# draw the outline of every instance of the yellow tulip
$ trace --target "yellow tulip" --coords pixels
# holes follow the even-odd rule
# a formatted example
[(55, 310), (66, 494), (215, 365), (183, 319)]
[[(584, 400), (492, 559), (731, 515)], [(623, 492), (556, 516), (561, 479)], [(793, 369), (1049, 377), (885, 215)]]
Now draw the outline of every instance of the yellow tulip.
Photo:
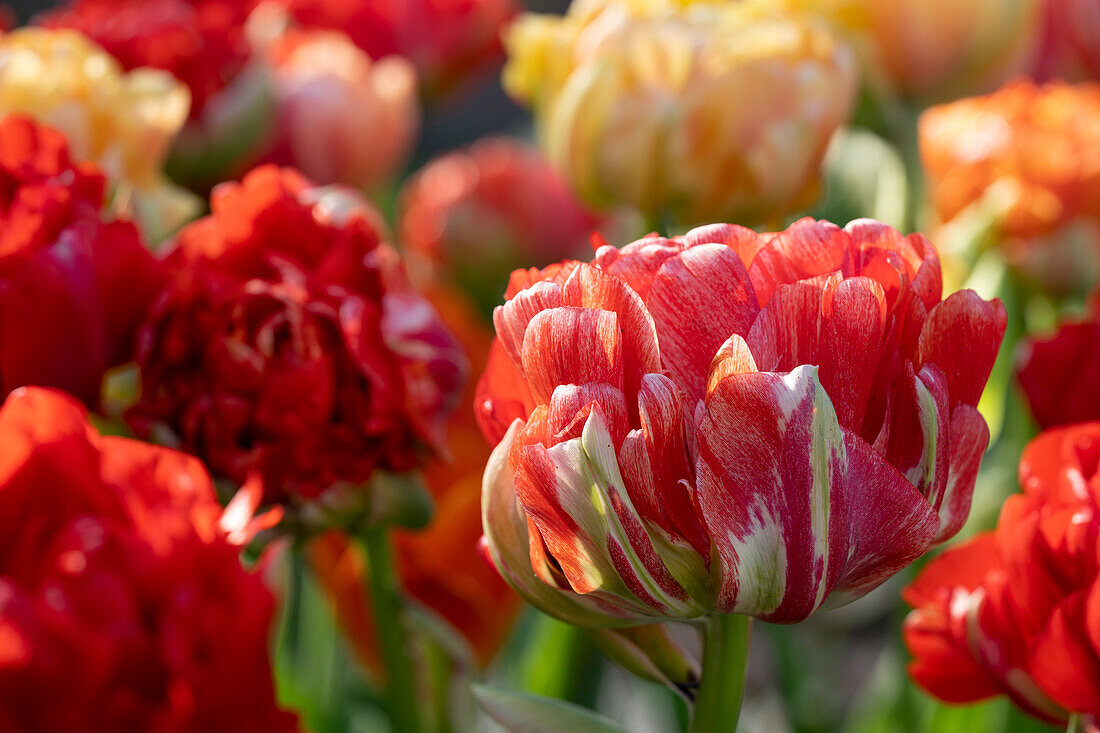
[(509, 93), (533, 107), (548, 156), (582, 197), (596, 206), (631, 205), (651, 217), (671, 214), (683, 224), (720, 220), (769, 222), (803, 207), (816, 193), (821, 159), (833, 133), (847, 118), (854, 96), (856, 69), (854, 54), (820, 22), (766, 1), (720, 2), (708, 0), (578, 0), (564, 17), (525, 15), (516, 22), (504, 40), (510, 56), (503, 78)]

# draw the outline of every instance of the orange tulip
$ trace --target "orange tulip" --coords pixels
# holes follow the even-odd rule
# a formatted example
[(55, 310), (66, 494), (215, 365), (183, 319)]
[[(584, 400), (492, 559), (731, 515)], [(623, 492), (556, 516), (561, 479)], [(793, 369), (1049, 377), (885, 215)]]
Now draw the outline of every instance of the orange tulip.
[(933, 207), (941, 221), (948, 222), (964, 212), (975, 211), (994, 217), (1008, 259), (1053, 290), (1063, 290), (1082, 280), (1092, 281), (1100, 254), (1100, 84), (1052, 82), (1042, 85), (1020, 78), (989, 95), (965, 99), (928, 109), (921, 117), (919, 128), (920, 149)]

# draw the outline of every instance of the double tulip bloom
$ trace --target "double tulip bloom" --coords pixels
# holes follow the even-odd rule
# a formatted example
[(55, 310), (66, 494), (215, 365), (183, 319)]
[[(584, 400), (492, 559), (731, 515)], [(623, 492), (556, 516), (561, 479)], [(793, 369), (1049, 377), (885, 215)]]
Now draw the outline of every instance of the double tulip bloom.
[(914, 680), (936, 697), (955, 703), (970, 702), (1005, 693), (1022, 709), (1043, 720), (1064, 723), (1071, 713), (1100, 715), (1100, 647), (1095, 630), (1100, 619), (1100, 471), (1100, 423), (1092, 422), (1045, 432), (1025, 449), (1020, 466), (1021, 493), (1006, 501), (996, 528), (936, 557), (905, 592), (906, 600), (916, 608), (904, 623), (905, 641), (915, 658), (909, 670)]
[(129, 222), (112, 220), (102, 214), (107, 181), (95, 164), (74, 162), (64, 136), (23, 116), (9, 116), (0, 121), (0, 359), (0, 398), (19, 386), (33, 384), (64, 389), (94, 407), (99, 405), (102, 376), (108, 368), (132, 359), (134, 335), (145, 312), (166, 278), (163, 269), (144, 248), (138, 230)]
[(687, 224), (726, 219), (765, 221), (802, 209), (816, 194), (819, 167), (831, 135), (847, 118), (855, 92), (856, 68), (854, 55), (820, 23), (762, 0), (737, 2), (650, 0), (578, 0), (564, 17), (529, 15), (514, 23), (505, 40), (510, 57), (503, 76), (509, 93), (532, 106), (548, 156), (582, 198), (594, 206), (629, 205), (651, 218), (666, 213)]
[(960, 528), (967, 515), (977, 468), (989, 435), (976, 407), (1006, 327), (1003, 306), (963, 290), (942, 300), (940, 267), (935, 248), (919, 234), (907, 236), (873, 220), (855, 221), (845, 228), (804, 218), (782, 233), (761, 234), (733, 225), (710, 225), (673, 239), (651, 236), (621, 248), (601, 246), (591, 263), (575, 262), (514, 274), (507, 301), (494, 312), (497, 338), (477, 397), (483, 428), (496, 447), (484, 477), (483, 513), (488, 551), (497, 568), (533, 605), (576, 624), (600, 625), (735, 612), (786, 623), (859, 597)]
[(175, 451), (127, 439), (97, 435), (73, 399), (46, 389), (26, 388), (11, 394), (0, 410), (0, 588), (0, 728), (10, 731), (126, 730), (130, 731), (261, 730), (284, 733), (297, 730), (296, 719), (276, 707), (267, 647), (274, 599), (259, 577), (241, 568), (238, 547), (228, 543), (220, 526), (222, 514), (210, 478), (198, 460)]
[(292, 170), (266, 166), (214, 190), (210, 215), (181, 230), (169, 259), (173, 279), (154, 305), (141, 332), (138, 359), (144, 393), (128, 418), (143, 436), (166, 428), (173, 441), (202, 458), (216, 475), (242, 482), (254, 477), (261, 482), (265, 501), (294, 503), (315, 498), (334, 484), (359, 486), (378, 468), (397, 472), (416, 468), (431, 450), (444, 448), (444, 427), (465, 378), (465, 357), (428, 302), (410, 288), (394, 252), (379, 240), (376, 212), (358, 196), (340, 188), (319, 188)]

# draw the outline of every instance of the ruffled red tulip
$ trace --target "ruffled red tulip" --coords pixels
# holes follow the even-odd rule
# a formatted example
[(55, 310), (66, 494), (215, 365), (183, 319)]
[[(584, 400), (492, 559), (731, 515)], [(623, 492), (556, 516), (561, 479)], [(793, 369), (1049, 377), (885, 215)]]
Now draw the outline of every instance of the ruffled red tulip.
[(185, 449), (203, 458), (214, 473), (241, 482), (257, 476), (269, 503), (312, 499), (334, 484), (363, 484), (377, 468), (400, 471), (416, 468), (432, 449), (444, 446), (444, 426), (465, 378), (465, 358), (428, 303), (408, 286), (392, 251), (379, 241), (373, 208), (347, 190), (318, 188), (292, 170), (266, 166), (249, 173), (242, 182), (219, 185), (211, 198), (212, 214), (182, 230), (170, 259), (175, 278), (152, 310), (140, 336), (141, 400), (128, 417), (143, 435), (161, 426)]
[(479, 72), (486, 70), (502, 57), (500, 31), (517, 10), (514, 0), (404, 0), (397, 2), (386, 0), (273, 0), (279, 5), (286, 8), (302, 27), (338, 30), (345, 33), (374, 60), (395, 54), (409, 59), (416, 67), (426, 93), (430, 96), (444, 94), (460, 85)]
[(12, 731), (116, 730), (160, 732), (265, 730), (279, 733), (297, 730), (295, 718), (275, 706), (267, 646), (274, 602), (258, 576), (244, 571), (238, 559), (239, 549), (226, 541), (218, 525), (221, 512), (209, 476), (197, 460), (168, 449), (94, 433), (75, 400), (52, 391), (33, 388), (13, 392), (0, 411), (0, 728)]
[(976, 407), (1006, 327), (1003, 306), (963, 290), (943, 300), (937, 251), (919, 234), (906, 237), (878, 222), (861, 219), (844, 228), (804, 218), (785, 232), (761, 235), (738, 226), (712, 225), (673, 239), (651, 236), (620, 249), (604, 245), (591, 263), (572, 262), (541, 272), (515, 272), (507, 303), (493, 313), (498, 338), (478, 394), (482, 425), (497, 445), (485, 475), (483, 509), (490, 552), (499, 571), (536, 605), (579, 624), (741, 612), (777, 622), (799, 622), (824, 604), (837, 605), (858, 597), (958, 530), (967, 516), (977, 467), (989, 435)]
[(1100, 622), (1100, 503), (1100, 423), (1094, 422), (1049, 431), (1028, 445), (1019, 466), (1023, 493), (1012, 497), (1004, 505), (997, 528), (941, 555), (929, 564), (903, 595), (915, 608), (904, 625), (906, 643), (915, 658), (909, 670), (914, 680), (932, 694), (948, 702), (970, 702), (1005, 693), (1025, 711), (1050, 722), (1064, 722), (1069, 713), (1100, 714), (1100, 640), (1094, 632)]
[(1021, 347), (1017, 377), (1036, 421), (1044, 428), (1092, 420), (1100, 420), (1100, 298), (1096, 299), (1089, 318), (1062, 323), (1053, 335), (1042, 337), (1029, 337)]
[(535, 147), (506, 138), (480, 140), (464, 150), (453, 152), (433, 160), (405, 184), (400, 197), (399, 234), (404, 248), (425, 262), (422, 270), (433, 271), (437, 277), (453, 281), (490, 310), (498, 303), (512, 270), (531, 263), (542, 265), (581, 255), (601, 220), (584, 208)]
[(133, 337), (142, 316), (164, 280), (162, 269), (144, 249), (137, 229), (127, 221), (106, 221), (101, 213), (106, 183), (103, 174), (93, 164), (73, 162), (64, 136), (23, 116), (10, 116), (0, 121), (0, 391), (4, 396), (18, 386), (33, 384), (61, 388), (97, 407), (105, 369), (132, 358)]

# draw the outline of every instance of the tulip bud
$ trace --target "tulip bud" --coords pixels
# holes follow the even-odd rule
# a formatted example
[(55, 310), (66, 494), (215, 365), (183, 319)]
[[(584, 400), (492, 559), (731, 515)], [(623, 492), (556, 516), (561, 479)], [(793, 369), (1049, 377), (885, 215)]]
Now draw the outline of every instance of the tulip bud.
[(590, 630), (589, 634), (595, 644), (607, 657), (638, 677), (671, 687), (690, 701), (694, 700), (701, 678), (701, 665), (697, 659), (673, 638), (667, 625), (655, 624), (621, 628), (599, 628)]
[(788, 624), (863, 595), (928, 549), (956, 533), (965, 520), (988, 429), (976, 408), (1006, 327), (1003, 305), (963, 290), (943, 300), (938, 254), (928, 241), (867, 219), (844, 228), (805, 219), (783, 232), (762, 235), (730, 224), (703, 227), (676, 238), (647, 237), (621, 249), (602, 245), (591, 263), (569, 262), (542, 272), (515, 272), (509, 300), (493, 312), (497, 336), (476, 400), (488, 438), (497, 443), (483, 482), (483, 521), (492, 561), (504, 577), (535, 606), (574, 624), (606, 626), (734, 612)]
[(729, 217), (761, 221), (782, 216), (803, 207), (816, 194), (819, 166), (832, 134), (848, 115), (855, 88), (855, 61), (850, 51), (817, 22), (763, 2), (627, 2), (623, 0), (575, 2), (564, 19), (527, 15), (516, 22), (505, 38), (510, 57), (504, 73), (505, 86), (513, 96), (532, 105), (548, 155), (583, 199), (596, 206), (629, 205), (651, 217), (668, 213), (686, 224)]

